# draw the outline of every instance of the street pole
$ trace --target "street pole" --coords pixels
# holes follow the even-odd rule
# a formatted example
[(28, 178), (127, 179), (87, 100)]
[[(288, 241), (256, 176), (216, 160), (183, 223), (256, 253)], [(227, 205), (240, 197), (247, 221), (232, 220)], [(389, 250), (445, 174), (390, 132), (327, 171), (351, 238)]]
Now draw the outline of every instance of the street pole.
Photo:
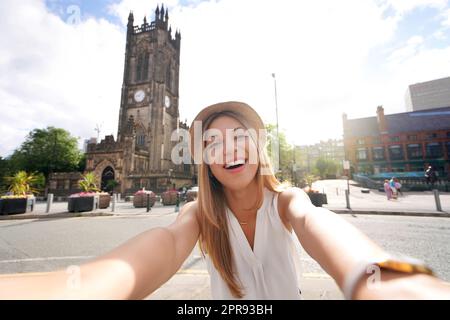
[(296, 163), (296, 148), (295, 143), (294, 141), (293, 148), (293, 180), (295, 188), (297, 186), (296, 177), (296, 168), (297, 170)]
[(276, 131), (278, 142), (278, 167), (281, 172), (281, 150), (279, 132), (279, 126), (278, 109), (277, 88), (276, 77), (275, 73), (272, 73), (272, 76), (274, 80), (275, 97), (276, 115)]

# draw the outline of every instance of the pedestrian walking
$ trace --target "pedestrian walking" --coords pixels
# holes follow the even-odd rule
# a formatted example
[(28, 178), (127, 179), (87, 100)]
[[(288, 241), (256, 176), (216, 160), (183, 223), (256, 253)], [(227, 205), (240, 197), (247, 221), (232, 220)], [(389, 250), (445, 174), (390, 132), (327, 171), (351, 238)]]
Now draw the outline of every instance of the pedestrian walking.
[(395, 180), (394, 182), (395, 177), (392, 177), (389, 182), (389, 185), (392, 191), (392, 199), (397, 199), (398, 195), (397, 190), (395, 184)]
[(401, 194), (399, 195), (403, 196), (403, 194), (401, 190), (402, 186), (402, 185), (396, 177), (394, 180), (394, 186), (397, 191), (397, 194)]
[(391, 200), (392, 198), (392, 190), (389, 183), (389, 180), (385, 179), (384, 184), (384, 190), (386, 194), (387, 198), (387, 200)]
[(425, 177), (427, 185), (429, 185), (431, 188), (432, 190), (434, 187), (434, 185), (437, 180), (437, 174), (433, 167), (430, 165), (425, 172)]
[[(198, 199), (185, 205), (176, 219), (171, 225), (146, 231), (106, 254), (79, 267), (80, 286), (68, 286), (73, 275), (63, 271), (23, 277), (0, 277), (0, 299), (125, 299), (140, 299), (146, 297), (171, 278), (180, 268), (198, 242), (207, 265), (213, 299), (301, 299), (296, 266), (299, 260), (293, 236), (295, 235), (305, 249), (336, 282), (347, 299), (389, 299), (450, 298), (448, 285), (437, 279), (426, 265), (415, 260), (389, 254), (343, 218), (327, 209), (313, 206), (305, 192), (300, 189), (281, 184), (274, 175), (265, 146), (265, 126), (257, 112), (246, 104), (238, 102), (226, 102), (207, 107), (198, 114), (190, 127), (191, 143), (191, 154), (198, 165)], [(377, 286), (370, 285), (373, 269), (378, 272)]]

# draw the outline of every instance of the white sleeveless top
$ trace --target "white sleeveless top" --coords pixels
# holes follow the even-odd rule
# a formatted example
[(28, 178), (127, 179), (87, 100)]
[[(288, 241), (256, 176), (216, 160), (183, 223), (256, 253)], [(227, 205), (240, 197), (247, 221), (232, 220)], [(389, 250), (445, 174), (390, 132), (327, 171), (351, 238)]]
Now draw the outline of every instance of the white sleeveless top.
[[(282, 222), (278, 212), (278, 194), (265, 188), (263, 204), (257, 212), (253, 252), (238, 221), (229, 208), (226, 206), (229, 235), (236, 278), (243, 289), (244, 299), (301, 299), (299, 287), (299, 256), (294, 243), (295, 234), (288, 231)], [(211, 293), (213, 299), (236, 299), (230, 292), (226, 283), (222, 278), (207, 254), (206, 262), (210, 278)]]

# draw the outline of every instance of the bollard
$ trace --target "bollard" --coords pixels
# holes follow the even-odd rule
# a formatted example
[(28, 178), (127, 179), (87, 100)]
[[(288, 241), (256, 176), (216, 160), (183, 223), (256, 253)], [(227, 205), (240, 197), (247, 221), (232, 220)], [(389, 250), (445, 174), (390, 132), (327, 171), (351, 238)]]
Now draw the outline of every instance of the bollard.
[(346, 208), (350, 210), (351, 210), (350, 203), (349, 194), (349, 190), (345, 190), (346, 202)]
[(99, 198), (98, 196), (94, 196), (93, 199), (93, 211), (97, 210), (99, 207)]
[(150, 210), (150, 194), (147, 194), (147, 201), (146, 205), (147, 205), (146, 209), (147, 211), (145, 212), (149, 212)]
[(336, 195), (339, 196), (339, 188), (336, 188)]
[(53, 199), (54, 195), (50, 193), (49, 195), (48, 193), (47, 200), (46, 213), (49, 213), (50, 212), (53, 201)]
[(180, 200), (178, 193), (177, 196), (176, 204), (175, 208), (175, 212), (179, 212)]
[(436, 210), (440, 212), (442, 212), (442, 209), (439, 195), (439, 191), (436, 189), (433, 190), (433, 191), (435, 199), (436, 206)]
[(115, 212), (115, 208), (117, 199), (117, 194), (114, 193), (112, 199), (112, 212)]
[(121, 195), (119, 192), (117, 195), (117, 202), (120, 202), (121, 200)]

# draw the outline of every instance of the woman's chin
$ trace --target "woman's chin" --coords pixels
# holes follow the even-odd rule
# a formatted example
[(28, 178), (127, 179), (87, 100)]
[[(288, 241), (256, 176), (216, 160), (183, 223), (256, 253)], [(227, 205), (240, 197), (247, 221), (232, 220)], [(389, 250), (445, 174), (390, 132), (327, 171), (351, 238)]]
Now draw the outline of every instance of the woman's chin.
[(254, 180), (254, 178), (250, 177), (241, 177), (237, 178), (222, 184), (225, 188), (226, 189), (230, 191), (240, 191), (248, 189), (251, 185)]

